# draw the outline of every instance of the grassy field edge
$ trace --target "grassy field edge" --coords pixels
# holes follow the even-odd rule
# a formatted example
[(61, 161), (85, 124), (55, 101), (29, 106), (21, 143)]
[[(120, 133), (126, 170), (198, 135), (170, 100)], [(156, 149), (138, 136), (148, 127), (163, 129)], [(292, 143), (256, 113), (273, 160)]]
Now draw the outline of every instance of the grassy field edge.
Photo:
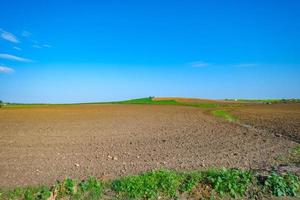
[(280, 174), (274, 171), (266, 173), (261, 173), (253, 171), (237, 169), (224, 169), (211, 169), (204, 171), (181, 172), (164, 169), (142, 173), (138, 175), (128, 176), (113, 180), (104, 180), (91, 177), (86, 180), (80, 181), (68, 178), (61, 182), (58, 182), (51, 187), (47, 186), (31, 187), (7, 189), (0, 189), (0, 199), (7, 200), (13, 200), (17, 199), (32, 200), (77, 199), (157, 199), (161, 198), (170, 199), (177, 199), (182, 196), (198, 199), (206, 199), (227, 197), (234, 198), (244, 197), (249, 199), (254, 198), (260, 198), (274, 196), (290, 196), (299, 197), (300, 193), (300, 180), (298, 176), (288, 173), (284, 173)]

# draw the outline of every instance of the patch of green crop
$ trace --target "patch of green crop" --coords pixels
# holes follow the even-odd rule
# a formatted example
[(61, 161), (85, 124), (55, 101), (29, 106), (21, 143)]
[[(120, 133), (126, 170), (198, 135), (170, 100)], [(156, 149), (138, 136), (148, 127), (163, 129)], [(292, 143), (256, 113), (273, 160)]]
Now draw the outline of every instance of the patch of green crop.
[(89, 200), (93, 200), (100, 199), (102, 195), (104, 186), (102, 182), (102, 181), (99, 180), (93, 177), (89, 177), (88, 179), (80, 182), (79, 183), (75, 180), (73, 180), (69, 178), (65, 179), (62, 183), (58, 183), (55, 188), (54, 190), (58, 191), (57, 192), (57, 197), (58, 199), (66, 197), (72, 197), (72, 199), (80, 199), (80, 200), (84, 199)]
[(203, 173), (199, 172), (191, 172), (189, 173), (183, 173), (181, 174), (182, 178), (181, 183), (179, 187), (179, 191), (182, 193), (191, 191), (196, 185), (204, 179)]
[(177, 197), (178, 193), (178, 189), (181, 184), (182, 177), (175, 172), (166, 170), (162, 170), (158, 171), (144, 173), (138, 176), (132, 176), (123, 178), (112, 182), (112, 189), (118, 193), (118, 195), (124, 198), (135, 199), (157, 199), (159, 195), (161, 195), (169, 198), (173, 198)]
[(226, 111), (224, 110), (216, 110), (212, 111), (212, 114), (217, 117), (221, 117), (231, 122), (232, 122), (236, 121), (236, 117), (233, 116)]
[(76, 181), (69, 178), (66, 179), (62, 182), (58, 182), (54, 187), (50, 188), (46, 186), (35, 187), (17, 188), (9, 190), (0, 190), (0, 199), (7, 200), (48, 200), (50, 196), (53, 200), (56, 199), (63, 199), (94, 200), (101, 199), (103, 192), (103, 184), (101, 180), (91, 177), (79, 183)]
[(112, 103), (121, 104), (143, 104), (160, 105), (172, 105), (189, 106), (203, 108), (214, 108), (219, 106), (218, 104), (206, 103), (195, 103), (179, 102), (175, 100), (153, 100), (153, 98), (151, 97), (147, 98), (144, 98), (128, 100), (126, 101), (114, 102)]
[(207, 103), (187, 103), (181, 102), (183, 103), (179, 103), (179, 105), (188, 106), (196, 107), (201, 108), (214, 108), (219, 107), (219, 104)]
[(208, 103), (195, 103), (179, 102), (175, 100), (153, 100), (153, 97), (148, 97), (146, 98), (132, 99), (123, 101), (105, 102), (98, 102), (70, 104), (24, 104), (12, 103), (2, 104), (3, 109), (4, 108), (29, 108), (38, 107), (57, 106), (61, 106), (80, 105), (99, 104), (140, 104), (159, 105), (170, 105), (189, 106), (203, 108), (215, 108), (219, 106), (218, 104)]
[(286, 174), (280, 175), (275, 172), (272, 172), (267, 178), (265, 182), (265, 188), (269, 191), (274, 195), (277, 196), (295, 196), (299, 195), (300, 189), (300, 181), (299, 177), (296, 176), (288, 173)]
[(148, 97), (150, 98), (145, 98), (135, 99), (124, 101), (116, 102), (114, 103), (125, 104), (146, 104), (163, 105), (176, 105), (181, 104), (174, 100), (156, 100), (154, 101), (152, 97)]
[(46, 200), (50, 197), (51, 193), (50, 189), (46, 186), (41, 186), (39, 187), (35, 187), (17, 188), (13, 189), (8, 191), (0, 190), (0, 199), (17, 200), (21, 199), (28, 200)]
[(201, 183), (210, 185), (220, 196), (228, 195), (232, 197), (244, 196), (248, 187), (251, 183), (253, 176), (249, 171), (244, 171), (236, 169), (223, 169), (221, 170), (212, 170), (205, 172), (199, 172), (181, 173), (163, 170), (159, 171), (145, 173), (138, 176), (133, 176), (114, 181), (112, 184), (113, 190), (117, 192), (120, 197), (132, 199), (155, 199), (159, 196), (170, 198), (176, 198), (181, 193), (190, 192), (197, 184)]
[[(80, 199), (94, 200), (98, 199), (102, 196), (103, 190), (103, 183), (95, 178), (93, 177), (91, 177), (86, 180), (81, 182), (78, 187), (79, 187), (79, 193), (81, 198)], [(83, 197), (85, 198), (82, 198)]]
[(228, 194), (232, 197), (236, 198), (238, 196), (244, 196), (245, 193), (248, 187), (251, 183), (253, 176), (249, 171), (244, 171), (236, 169), (224, 169), (220, 170), (211, 170), (207, 172), (206, 179), (208, 183), (212, 185), (213, 189), (222, 196)]

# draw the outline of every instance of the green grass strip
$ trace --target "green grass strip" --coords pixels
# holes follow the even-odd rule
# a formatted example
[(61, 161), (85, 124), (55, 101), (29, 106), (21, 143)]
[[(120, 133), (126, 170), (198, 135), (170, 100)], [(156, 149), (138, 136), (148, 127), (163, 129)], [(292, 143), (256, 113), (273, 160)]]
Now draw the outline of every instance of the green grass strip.
[[(225, 197), (238, 198), (261, 194), (272, 196), (294, 196), (299, 197), (300, 193), (300, 180), (298, 176), (289, 173), (279, 174), (275, 172), (261, 174), (245, 170), (235, 169), (227, 169), (211, 169), (206, 171), (180, 172), (169, 170), (164, 170), (152, 171), (133, 176), (128, 176), (114, 180), (105, 182), (95, 178), (91, 177), (86, 180), (80, 182), (69, 178), (50, 187), (46, 186), (32, 187), (9, 189), (0, 189), (0, 200), (23, 200), (72, 199), (84, 199), (88, 200), (105, 199), (156, 199), (160, 198), (167, 199), (179, 199), (184, 195), (199, 199), (199, 194), (208, 199), (215, 198), (219, 199)], [(254, 190), (257, 194), (253, 194)]]
[(212, 112), (212, 113), (214, 116), (223, 118), (227, 120), (228, 121), (232, 122), (236, 121), (236, 117), (233, 116), (226, 111), (224, 110), (215, 110), (213, 111)]

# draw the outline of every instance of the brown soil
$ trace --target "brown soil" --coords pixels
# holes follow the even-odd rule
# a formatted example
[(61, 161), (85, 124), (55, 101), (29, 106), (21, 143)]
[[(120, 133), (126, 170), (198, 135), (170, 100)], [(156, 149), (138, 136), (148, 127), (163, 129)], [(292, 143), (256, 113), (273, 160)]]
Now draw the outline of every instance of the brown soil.
[[(276, 156), (287, 153), (290, 148), (294, 147), (296, 143), (285, 138), (275, 136), (271, 134), (259, 134), (255, 130), (233, 123), (228, 122), (203, 113), (201, 109), (192, 107), (165, 105), (78, 105), (74, 106), (56, 106), (29, 108), (0, 108), (0, 187), (7, 187), (44, 184), (52, 184), (58, 179), (62, 179), (68, 176), (80, 179), (92, 175), (97, 177), (112, 178), (118, 176), (133, 174), (151, 169), (166, 168), (181, 170), (191, 170), (215, 166), (222, 167), (258, 168), (276, 164)], [(294, 125), (299, 129), (299, 121)]]
[(280, 103), (276, 104), (269, 105), (265, 104), (246, 106), (239, 108), (233, 110), (232, 113), (238, 118), (240, 122), (250, 125), (258, 129), (265, 130), (274, 135), (278, 137), (284, 137), (294, 141), (300, 143), (300, 103)]

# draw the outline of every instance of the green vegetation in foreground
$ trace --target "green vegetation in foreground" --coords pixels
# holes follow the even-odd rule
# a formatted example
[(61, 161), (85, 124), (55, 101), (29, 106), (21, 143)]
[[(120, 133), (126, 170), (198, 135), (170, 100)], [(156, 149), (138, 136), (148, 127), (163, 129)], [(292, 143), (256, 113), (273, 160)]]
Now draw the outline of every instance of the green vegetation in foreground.
[(46, 186), (10, 189), (11, 190), (0, 190), (0, 199), (23, 199), (27, 200), (60, 199), (110, 199), (157, 199), (161, 197), (165, 199), (177, 199), (181, 197), (189, 197), (193, 199), (213, 199), (217, 197), (225, 197), (238, 198), (240, 197), (261, 199), (262, 197), (281, 196), (294, 196), (298, 197), (300, 194), (300, 180), (298, 176), (286, 173), (280, 175), (273, 171), (268, 175), (261, 175), (254, 172), (235, 169), (212, 169), (207, 171), (185, 172), (179, 172), (167, 170), (152, 171), (133, 176), (124, 177), (116, 180), (105, 182), (94, 178), (90, 178), (85, 181), (78, 182), (69, 178), (62, 182), (56, 184), (50, 188)]
[(267, 178), (265, 182), (265, 189), (266, 189), (276, 196), (299, 196), (300, 198), (299, 193), (300, 181), (299, 177), (295, 176), (291, 174), (285, 174), (281, 175), (281, 176), (274, 172), (272, 172)]
[(217, 117), (221, 117), (231, 122), (232, 122), (236, 121), (236, 117), (233, 116), (226, 111), (224, 110), (216, 110), (212, 111), (212, 114)]
[(0, 190), (0, 199), (7, 200), (45, 200), (66, 199), (67, 196), (71, 199), (81, 199), (92, 200), (101, 199), (103, 192), (104, 186), (102, 181), (96, 179), (96, 178), (91, 177), (84, 181), (78, 182), (69, 178), (65, 179), (62, 183), (57, 183), (52, 187), (43, 186), (37, 187), (17, 188), (10, 190)]

